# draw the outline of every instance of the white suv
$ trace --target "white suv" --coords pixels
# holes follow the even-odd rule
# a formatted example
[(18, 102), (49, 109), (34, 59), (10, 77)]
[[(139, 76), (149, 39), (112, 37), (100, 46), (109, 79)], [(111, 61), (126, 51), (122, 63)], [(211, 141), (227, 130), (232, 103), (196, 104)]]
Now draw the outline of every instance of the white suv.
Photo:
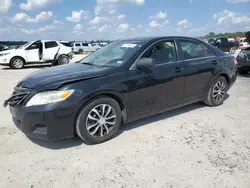
[(33, 41), (29, 43), (27, 43), (20, 47), (16, 49), (8, 50), (1, 52), (0, 53), (0, 65), (10, 66), (11, 68), (16, 69), (20, 69), (24, 67), (25, 65), (30, 64), (34, 64), (51, 63), (54, 65), (67, 64), (71, 58), (72, 58), (73, 54), (70, 43), (65, 41), (40, 40), (38, 41)]
[(89, 52), (93, 52), (99, 49), (100, 47), (101, 49), (101, 47), (97, 45), (93, 45), (89, 43), (85, 43), (75, 42), (76, 43), (72, 43), (72, 49), (74, 53), (78, 53)]

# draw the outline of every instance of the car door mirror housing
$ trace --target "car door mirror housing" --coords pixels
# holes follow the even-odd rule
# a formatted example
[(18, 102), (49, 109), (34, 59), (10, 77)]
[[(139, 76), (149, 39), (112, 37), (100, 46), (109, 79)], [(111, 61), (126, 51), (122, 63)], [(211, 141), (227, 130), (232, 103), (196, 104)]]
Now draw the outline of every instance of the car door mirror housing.
[(139, 59), (136, 63), (136, 67), (139, 68), (146, 68), (154, 66), (154, 59), (150, 58), (141, 58), (143, 59)]

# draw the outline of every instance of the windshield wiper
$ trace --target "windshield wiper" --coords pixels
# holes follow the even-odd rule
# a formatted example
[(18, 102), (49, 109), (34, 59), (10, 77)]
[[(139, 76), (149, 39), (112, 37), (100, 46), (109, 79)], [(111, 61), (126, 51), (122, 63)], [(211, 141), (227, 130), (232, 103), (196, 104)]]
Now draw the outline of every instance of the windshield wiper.
[(88, 62), (84, 63), (81, 64), (84, 64), (94, 66), (95, 64)]

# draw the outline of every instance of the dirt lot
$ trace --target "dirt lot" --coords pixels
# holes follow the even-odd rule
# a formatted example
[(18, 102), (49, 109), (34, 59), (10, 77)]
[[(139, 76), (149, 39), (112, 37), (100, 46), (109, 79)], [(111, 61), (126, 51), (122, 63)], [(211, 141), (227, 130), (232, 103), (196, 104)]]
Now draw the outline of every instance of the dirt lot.
[[(229, 96), (223, 106), (213, 108), (207, 107), (202, 104), (196, 104), (135, 122), (124, 126), (119, 136), (103, 144), (91, 146), (83, 144), (78, 138), (74, 139), (52, 142), (45, 142), (29, 139), (13, 125), (8, 108), (0, 107), (1, 120), (0, 125), (0, 188), (21, 187), (36, 187), (48, 188), (53, 187), (109, 188), (114, 187), (121, 188), (125, 187), (132, 188), (136, 187), (145, 188), (244, 188), (250, 188), (250, 75), (244, 77), (239, 76), (237, 82), (229, 92)], [(11, 94), (14, 86), (19, 80), (29, 73), (44, 67), (32, 67), (21, 70), (0, 69), (0, 103)]]

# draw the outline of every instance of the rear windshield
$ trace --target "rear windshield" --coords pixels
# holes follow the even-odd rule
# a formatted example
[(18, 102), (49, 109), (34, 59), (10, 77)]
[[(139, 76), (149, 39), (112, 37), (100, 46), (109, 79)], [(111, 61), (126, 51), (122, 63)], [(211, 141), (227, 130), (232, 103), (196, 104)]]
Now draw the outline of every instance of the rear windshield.
[(61, 44), (68, 47), (71, 47), (71, 44), (68, 42), (58, 42)]

